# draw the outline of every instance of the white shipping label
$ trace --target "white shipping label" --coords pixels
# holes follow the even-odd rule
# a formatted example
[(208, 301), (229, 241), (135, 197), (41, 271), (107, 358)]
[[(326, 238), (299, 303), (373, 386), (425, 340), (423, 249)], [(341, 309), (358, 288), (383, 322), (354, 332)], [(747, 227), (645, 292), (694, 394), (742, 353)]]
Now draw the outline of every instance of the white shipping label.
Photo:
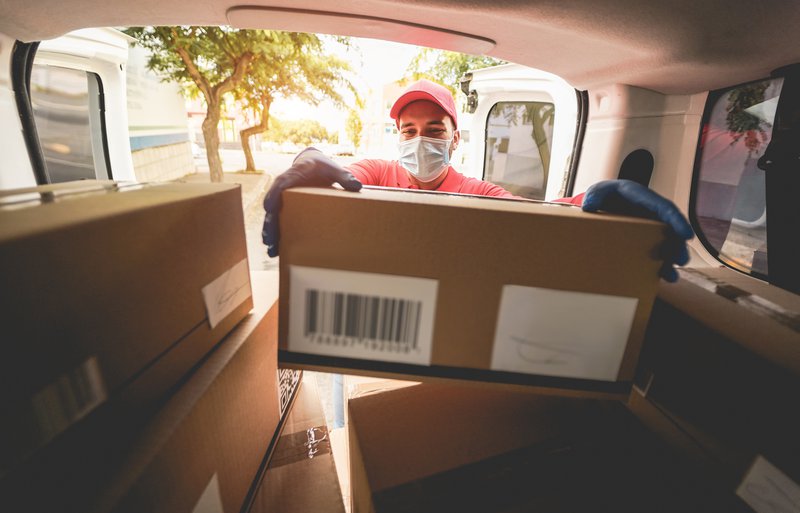
[(638, 302), (636, 298), (576, 292), (512, 285), (504, 285), (502, 293), (493, 348), (491, 368), (495, 370), (563, 377), (612, 381), (616, 380), (632, 325)]
[(288, 349), (297, 352), (342, 357), (424, 365), (430, 365), (438, 280), (431, 279), (293, 266), (290, 269), (290, 303)]
[(191, 513), (224, 513), (219, 484), (217, 474), (214, 474), (198, 500)]
[(756, 513), (769, 513), (773, 512), (790, 513), (800, 513), (800, 486), (767, 460), (759, 455), (755, 460), (747, 474), (735, 493), (746, 502)]
[(243, 259), (202, 289), (202, 293), (210, 326), (212, 330), (229, 314), (246, 300), (252, 293), (247, 259)]

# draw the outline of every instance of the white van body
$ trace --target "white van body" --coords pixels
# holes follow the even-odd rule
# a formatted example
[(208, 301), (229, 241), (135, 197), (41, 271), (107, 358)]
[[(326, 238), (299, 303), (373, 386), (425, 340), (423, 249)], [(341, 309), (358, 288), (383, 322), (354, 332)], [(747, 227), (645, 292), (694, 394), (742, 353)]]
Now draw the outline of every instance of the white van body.
[[(461, 122), (462, 142), (466, 147), (459, 169), (462, 173), (480, 179), (486, 179), (485, 173), (487, 132), (490, 114), (497, 104), (503, 102), (525, 103), (530, 102), (541, 102), (554, 104), (555, 114), (552, 136), (550, 162), (544, 200), (552, 200), (564, 196), (564, 181), (569, 171), (576, 133), (578, 109), (575, 89), (564, 80), (550, 73), (515, 64), (507, 64), (471, 71), (462, 81), (463, 87), (478, 100), (474, 110), (467, 105), (467, 97), (461, 93), (457, 97), (462, 105)], [(509, 149), (509, 153), (514, 152), (521, 156), (536, 152), (535, 143), (528, 137), (512, 138), (512, 142), (524, 140), (524, 145)], [(523, 125), (516, 125), (509, 130), (524, 130)]]
[[(101, 82), (105, 114), (104, 124), (109, 164), (113, 170), (113, 179), (121, 181), (135, 181), (128, 130), (128, 112), (126, 88), (126, 74), (130, 37), (117, 30), (109, 28), (78, 29), (61, 37), (41, 42), (36, 54), (36, 64), (81, 71), (96, 74)], [(0, 188), (10, 188), (36, 186), (36, 180), (25, 152), (6, 152), (16, 162), (0, 173)], [(93, 123), (91, 127), (92, 133), (92, 150), (96, 157), (103, 154), (101, 127)], [(9, 118), (0, 123), (0, 137), (4, 131), (7, 137), (13, 137), (12, 133), (22, 130), (13, 126), (19, 124), (17, 117), (14, 124)], [(2, 45), (3, 50), (12, 45)], [(106, 175), (95, 178), (110, 178)], [(48, 108), (44, 105), (37, 107)]]

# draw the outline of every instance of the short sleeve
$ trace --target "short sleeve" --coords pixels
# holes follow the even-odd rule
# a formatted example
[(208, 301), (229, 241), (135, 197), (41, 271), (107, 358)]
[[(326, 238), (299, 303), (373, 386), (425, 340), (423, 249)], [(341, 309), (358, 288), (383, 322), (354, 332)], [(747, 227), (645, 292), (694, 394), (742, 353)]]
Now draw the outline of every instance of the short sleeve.
[(362, 184), (376, 186), (382, 183), (381, 177), (384, 173), (384, 169), (383, 161), (377, 160), (366, 159), (350, 164), (344, 167), (351, 172)]
[(585, 193), (581, 193), (573, 197), (569, 197), (553, 200), (554, 202), (571, 204), (578, 206), (582, 206)]
[(515, 195), (503, 188), (495, 184), (485, 181), (472, 178), (468, 178), (462, 191), (472, 194), (477, 194), (490, 197), (515, 198), (519, 199), (520, 197)]

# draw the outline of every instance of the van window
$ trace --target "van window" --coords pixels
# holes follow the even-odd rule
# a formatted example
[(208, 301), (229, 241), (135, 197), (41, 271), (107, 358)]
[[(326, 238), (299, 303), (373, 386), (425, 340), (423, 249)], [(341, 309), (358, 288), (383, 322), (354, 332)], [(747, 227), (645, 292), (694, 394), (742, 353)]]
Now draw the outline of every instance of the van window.
[(695, 171), (695, 184), (692, 192), (691, 217), (698, 236), (709, 251), (725, 264), (740, 271), (765, 279), (768, 275), (767, 254), (767, 222), (765, 173), (758, 164), (772, 138), (773, 123), (784, 78), (775, 78), (746, 84), (711, 93), (708, 102)]
[(519, 196), (540, 200), (545, 198), (551, 149), (555, 109), (553, 103), (537, 102), (498, 102), (492, 108), (487, 119), (484, 169), (483, 178), (502, 187)]
[(50, 181), (55, 183), (81, 179), (108, 178), (102, 132), (101, 83), (97, 74), (79, 70), (34, 63), (31, 73), (30, 93), (36, 127), (41, 144)]

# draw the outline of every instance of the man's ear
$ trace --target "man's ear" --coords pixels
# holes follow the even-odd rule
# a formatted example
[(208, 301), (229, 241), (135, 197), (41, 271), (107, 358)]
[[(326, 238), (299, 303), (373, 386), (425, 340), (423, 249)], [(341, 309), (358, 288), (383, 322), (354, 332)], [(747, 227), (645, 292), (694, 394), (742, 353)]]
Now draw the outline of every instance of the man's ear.
[(459, 130), (455, 130), (453, 136), (453, 141), (451, 145), (451, 153), (456, 150), (459, 144), (460, 140), (460, 132)]

